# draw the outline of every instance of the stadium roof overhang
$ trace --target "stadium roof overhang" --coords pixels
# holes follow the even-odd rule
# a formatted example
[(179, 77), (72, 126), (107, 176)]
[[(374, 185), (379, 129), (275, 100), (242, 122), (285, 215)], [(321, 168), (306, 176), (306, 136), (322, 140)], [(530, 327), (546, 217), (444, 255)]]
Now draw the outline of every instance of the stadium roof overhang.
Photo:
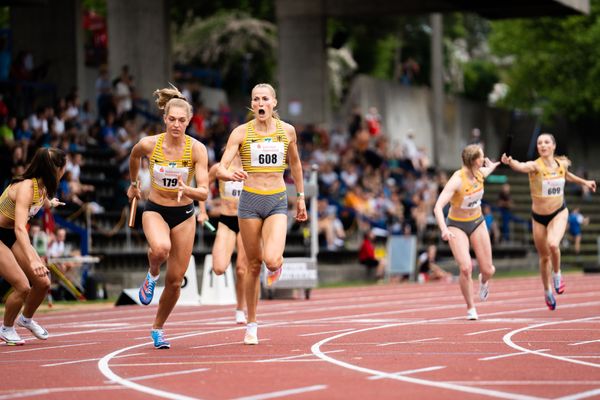
[(462, 12), (473, 12), (489, 19), (516, 18), (543, 16), (562, 16), (572, 14), (589, 14), (590, 8), (589, 0), (453, 0), (430, 0), (408, 1), (372, 0), (324, 0), (324, 14), (331, 16), (370, 16), (439, 13)]

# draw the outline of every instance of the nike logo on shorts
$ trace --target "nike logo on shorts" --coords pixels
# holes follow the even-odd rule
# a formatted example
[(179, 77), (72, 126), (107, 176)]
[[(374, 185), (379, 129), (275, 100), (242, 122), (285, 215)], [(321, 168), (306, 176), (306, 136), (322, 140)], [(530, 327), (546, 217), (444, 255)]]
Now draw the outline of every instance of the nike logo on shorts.
[(189, 214), (194, 211), (192, 210), (188, 210), (187, 209), (186, 214)]

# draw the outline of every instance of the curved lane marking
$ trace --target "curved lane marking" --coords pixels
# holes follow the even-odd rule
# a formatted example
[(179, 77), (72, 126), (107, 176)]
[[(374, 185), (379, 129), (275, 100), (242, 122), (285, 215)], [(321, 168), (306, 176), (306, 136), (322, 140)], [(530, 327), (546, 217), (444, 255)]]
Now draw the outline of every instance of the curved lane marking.
[(536, 355), (551, 358), (558, 360), (592, 367), (596, 368), (600, 368), (600, 364), (592, 363), (571, 358), (551, 354), (525, 348), (516, 344), (512, 341), (512, 337), (517, 334), (522, 332), (540, 327), (560, 324), (596, 320), (600, 319), (600, 317), (587, 317), (589, 318), (584, 318), (572, 320), (558, 321), (553, 321), (529, 326), (512, 331), (508, 333), (503, 337), (503, 341), (509, 346), (519, 351)]

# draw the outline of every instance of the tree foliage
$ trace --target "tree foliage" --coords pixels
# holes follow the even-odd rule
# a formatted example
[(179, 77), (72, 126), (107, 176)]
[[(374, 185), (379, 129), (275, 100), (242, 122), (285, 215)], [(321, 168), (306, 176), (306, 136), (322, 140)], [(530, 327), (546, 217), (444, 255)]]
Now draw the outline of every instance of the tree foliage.
[(600, 0), (591, 0), (592, 10), (590, 16), (574, 16), (563, 18), (542, 18), (515, 20), (493, 22), (490, 43), (493, 52), (509, 62), (503, 73), (503, 80), (509, 87), (508, 95), (504, 101), (505, 106), (527, 110), (541, 110), (545, 118), (562, 115), (572, 120), (600, 114), (600, 45)]
[(261, 81), (272, 81), (276, 64), (277, 32), (275, 25), (269, 22), (253, 18), (243, 12), (235, 11), (233, 12), (221, 12), (206, 18), (197, 18), (183, 26), (180, 32), (176, 33), (173, 48), (174, 57), (177, 62), (210, 68), (220, 71), (226, 83), (227, 89), (235, 91), (239, 87), (240, 81), (245, 76), (255, 83)]

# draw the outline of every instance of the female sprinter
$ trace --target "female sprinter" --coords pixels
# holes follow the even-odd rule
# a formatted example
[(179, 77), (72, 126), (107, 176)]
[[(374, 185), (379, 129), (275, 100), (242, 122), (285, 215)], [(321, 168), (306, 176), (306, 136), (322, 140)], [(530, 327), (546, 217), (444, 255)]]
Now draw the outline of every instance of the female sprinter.
[[(138, 174), (142, 157), (148, 157), (150, 161), (151, 187), (142, 217), (143, 230), (149, 245), (148, 255), (149, 270), (139, 292), (140, 301), (147, 306), (152, 300), (155, 286), (163, 263), (167, 262), (165, 284), (151, 332), (151, 336), (157, 349), (169, 349), (171, 344), (164, 339), (163, 326), (179, 298), (181, 285), (192, 253), (195, 235), (196, 222), (193, 201), (206, 201), (208, 190), (207, 152), (204, 145), (184, 133), (192, 115), (192, 107), (175, 87), (155, 91), (157, 107), (165, 112), (163, 118), (167, 132), (158, 135), (142, 138), (132, 149), (130, 159), (130, 174), (131, 182), (127, 195), (130, 200), (141, 197), (141, 192), (137, 184)], [(188, 186), (195, 176), (196, 188)]]
[(0, 275), (12, 286), (13, 290), (6, 300), (3, 324), (0, 330), (0, 338), (9, 345), (24, 345), (23, 341), (15, 330), (14, 323), (18, 313), (24, 304), (23, 312), (16, 321), (17, 325), (27, 328), (37, 339), (46, 340), (50, 334), (31, 318), (47, 294), (50, 286), (49, 271), (31, 244), (27, 230), (27, 221), (46, 205), (53, 207), (64, 204), (53, 198), (58, 187), (58, 183), (65, 171), (66, 155), (62, 150), (53, 148), (40, 148), (36, 152), (29, 166), (22, 176), (15, 177), (0, 197)]
[[(217, 171), (217, 178), (226, 181), (245, 181), (238, 205), (238, 216), (243, 245), (248, 259), (248, 275), (246, 279), (246, 299), (248, 314), (248, 321), (244, 343), (250, 345), (258, 344), (256, 312), (259, 290), (259, 281), (261, 266), (264, 261), (267, 269), (267, 286), (271, 285), (281, 276), (287, 228), (287, 218), (288, 206), (286, 188), (283, 176), (289, 162), (293, 179), (297, 191), (296, 220), (301, 222), (307, 219), (302, 168), (298, 152), (296, 134), (293, 126), (280, 120), (275, 110), (277, 104), (276, 93), (270, 84), (260, 83), (253, 88), (251, 98), (251, 109), (255, 117), (248, 122), (235, 128), (228, 139), (227, 145)], [(237, 152), (240, 156), (243, 169), (229, 169)]]
[[(483, 302), (487, 299), (489, 292), (489, 281), (496, 271), (492, 263), (492, 255), (490, 237), (481, 211), (481, 201), (484, 191), (484, 180), (501, 162), (492, 162), (484, 156), (482, 148), (475, 143), (466, 147), (462, 152), (462, 168), (454, 173), (440, 194), (434, 208), (434, 213), (441, 232), (442, 239), (448, 242), (454, 257), (460, 268), (459, 284), (467, 306), (467, 320), (478, 320), (473, 298), (472, 277), (472, 263), (469, 250), (472, 245), (480, 268), (479, 281), (479, 297)], [(443, 209), (449, 201), (451, 205), (447, 219), (444, 219)]]
[(555, 157), (556, 143), (554, 136), (549, 133), (541, 133), (537, 139), (537, 149), (539, 156), (535, 161), (520, 162), (505, 154), (502, 155), (501, 161), (516, 171), (529, 174), (530, 189), (532, 202), (532, 222), (534, 242), (539, 256), (539, 267), (544, 290), (545, 302), (550, 310), (554, 310), (556, 306), (556, 300), (552, 292), (550, 281), (550, 266), (552, 266), (553, 287), (558, 295), (564, 293), (565, 286), (560, 267), (561, 260), (560, 243), (565, 233), (568, 217), (568, 211), (565, 204), (564, 191), (565, 179), (586, 187), (592, 191), (596, 191), (596, 183), (592, 180), (585, 180), (569, 172), (570, 161), (564, 157)]
[[(244, 292), (246, 273), (248, 264), (241, 238), (237, 216), (239, 199), (243, 186), (243, 182), (229, 181), (218, 181), (219, 193), (218, 208), (220, 213), (216, 236), (212, 249), (213, 272), (217, 275), (223, 275), (231, 261), (232, 255), (237, 243), (237, 254), (235, 266), (236, 279), (235, 286), (237, 305), (235, 313), (235, 321), (239, 324), (247, 323), (246, 316), (244, 311), (246, 302)], [(201, 224), (208, 220), (205, 202), (200, 202), (200, 211), (197, 221)], [(215, 181), (218, 164), (214, 164), (209, 171), (209, 182)], [(242, 168), (240, 159), (237, 153), (229, 169), (238, 169)]]

